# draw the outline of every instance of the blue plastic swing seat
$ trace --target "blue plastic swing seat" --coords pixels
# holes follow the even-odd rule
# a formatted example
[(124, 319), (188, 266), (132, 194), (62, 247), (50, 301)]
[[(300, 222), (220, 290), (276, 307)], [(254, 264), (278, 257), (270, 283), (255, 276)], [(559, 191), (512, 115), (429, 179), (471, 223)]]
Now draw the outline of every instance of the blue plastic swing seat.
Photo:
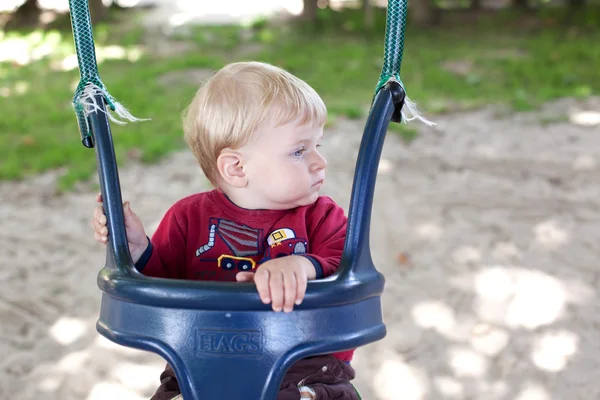
[[(358, 157), (352, 192), (346, 241), (341, 264), (336, 274), (325, 279), (309, 282), (305, 300), (290, 313), (275, 312), (261, 302), (254, 285), (250, 283), (210, 282), (149, 278), (135, 271), (130, 258), (123, 221), (122, 201), (110, 127), (105, 113), (97, 112), (88, 116), (94, 137), (102, 193), (110, 233), (106, 264), (98, 276), (98, 284), (103, 293), (97, 329), (104, 336), (118, 344), (159, 354), (174, 368), (184, 400), (275, 400), (284, 375), (294, 362), (308, 356), (348, 350), (382, 339), (387, 332), (383, 322), (380, 297), (384, 288), (384, 278), (373, 265), (369, 244), (369, 228), (377, 169), (387, 129), (391, 120), (397, 120), (405, 95), (398, 83), (391, 82), (379, 91), (374, 100), (366, 125)], [(99, 97), (96, 104), (105, 104)]]

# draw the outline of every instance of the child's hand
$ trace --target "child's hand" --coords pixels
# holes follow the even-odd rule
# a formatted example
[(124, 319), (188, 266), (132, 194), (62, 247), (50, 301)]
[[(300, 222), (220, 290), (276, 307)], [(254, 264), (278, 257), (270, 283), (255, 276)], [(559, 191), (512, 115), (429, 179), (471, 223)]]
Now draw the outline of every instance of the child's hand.
[(279, 258), (272, 259), (264, 263), (257, 268), (256, 272), (241, 272), (236, 275), (237, 282), (249, 282), (254, 281), (261, 299), (265, 304), (272, 303), (272, 307), (274, 311), (292, 312), (294, 305), (301, 304), (305, 294), (307, 286), (307, 281), (316, 278), (316, 271), (312, 263), (304, 257), (300, 256), (287, 256)]
[[(127, 238), (131, 256), (134, 263), (138, 261), (148, 245), (148, 240), (142, 223), (139, 217), (131, 210), (129, 202), (125, 202), (123, 206), (124, 214), (124, 220), (126, 228)], [(108, 236), (107, 219), (104, 213), (102, 205), (100, 205), (95, 208), (93, 216), (92, 225), (94, 229), (94, 236), (95, 240), (101, 243), (106, 244), (108, 240)], [(102, 197), (99, 193), (95, 199), (98, 203), (102, 203)]]

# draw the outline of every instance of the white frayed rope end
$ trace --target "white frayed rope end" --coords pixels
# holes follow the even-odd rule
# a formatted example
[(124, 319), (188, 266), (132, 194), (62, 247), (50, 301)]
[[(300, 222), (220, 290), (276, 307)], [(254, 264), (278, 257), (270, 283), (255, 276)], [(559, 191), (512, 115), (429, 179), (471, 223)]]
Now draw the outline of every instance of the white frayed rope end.
[[(416, 119), (420, 121), (429, 126), (435, 126), (435, 123), (423, 117), (417, 107), (416, 103), (410, 99), (406, 93), (405, 88), (405, 94), (404, 105), (401, 111), (402, 118), (402, 122), (408, 122), (412, 121)], [(403, 86), (396, 78), (392, 76), (388, 80), (388, 82), (392, 81), (397, 82)]]
[[(81, 96), (80, 101), (84, 108), (86, 115), (103, 110), (96, 101), (96, 95), (101, 95), (106, 98), (110, 98), (110, 96), (106, 90), (101, 88), (94, 84), (88, 84), (84, 89)], [(115, 108), (114, 112), (118, 118), (117, 118), (111, 113), (109, 108), (106, 108), (106, 113), (111, 121), (120, 125), (126, 125), (126, 121), (133, 122), (147, 121), (150, 119), (142, 119), (135, 117), (121, 104), (115, 101), (111, 97), (111, 99)]]
[(415, 102), (411, 100), (408, 96), (405, 96), (404, 102), (404, 106), (401, 112), (402, 116), (402, 120), (409, 122), (413, 120), (417, 119), (429, 126), (435, 126), (435, 123), (421, 116), (419, 111)]

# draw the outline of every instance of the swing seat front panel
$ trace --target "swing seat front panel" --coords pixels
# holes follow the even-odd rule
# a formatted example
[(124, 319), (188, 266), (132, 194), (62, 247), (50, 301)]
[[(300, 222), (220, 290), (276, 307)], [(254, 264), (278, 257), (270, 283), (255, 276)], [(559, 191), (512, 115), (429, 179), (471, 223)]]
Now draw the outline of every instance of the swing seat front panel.
[(156, 353), (164, 358), (174, 369), (184, 398), (191, 400), (274, 400), (284, 375), (293, 363), (304, 357), (347, 350), (382, 339), (387, 333), (382, 317), (380, 296), (375, 296), (355, 303), (323, 308), (298, 310), (288, 313), (268, 311), (220, 311), (183, 308), (168, 308), (131, 302), (104, 293), (102, 297), (101, 312), (96, 328), (102, 335), (119, 344)]

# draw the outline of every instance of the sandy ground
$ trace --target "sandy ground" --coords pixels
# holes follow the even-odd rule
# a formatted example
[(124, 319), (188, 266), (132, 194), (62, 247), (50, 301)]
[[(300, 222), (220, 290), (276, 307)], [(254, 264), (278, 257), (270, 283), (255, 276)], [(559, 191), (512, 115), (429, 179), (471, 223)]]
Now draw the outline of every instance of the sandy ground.
[[(436, 129), (423, 129), (419, 138), (407, 146), (394, 134), (388, 135), (378, 177), (372, 227), (372, 246), (376, 264), (387, 280), (384, 303), (388, 337), (361, 349), (356, 354), (357, 385), (368, 400), (467, 399), (503, 400), (600, 399), (600, 344), (596, 341), (600, 324), (598, 245), (600, 241), (600, 126), (581, 126), (564, 119), (564, 113), (600, 109), (600, 98), (579, 102), (564, 99), (534, 113), (514, 115), (488, 109), (438, 117)], [(0, 184), (0, 261), (0, 399), (46, 400), (147, 399), (155, 388), (164, 363), (158, 356), (113, 345), (95, 332), (100, 293), (96, 286), (96, 275), (104, 260), (104, 248), (93, 241), (89, 220), (94, 204), (94, 192), (84, 188), (64, 196), (56, 196), (52, 172), (24, 182)], [(121, 170), (124, 198), (130, 200), (151, 232), (173, 201), (206, 187), (190, 153), (183, 151), (152, 167), (130, 164)], [(354, 161), (365, 121), (341, 121), (326, 132), (324, 150), (330, 164), (325, 192), (347, 208)]]

